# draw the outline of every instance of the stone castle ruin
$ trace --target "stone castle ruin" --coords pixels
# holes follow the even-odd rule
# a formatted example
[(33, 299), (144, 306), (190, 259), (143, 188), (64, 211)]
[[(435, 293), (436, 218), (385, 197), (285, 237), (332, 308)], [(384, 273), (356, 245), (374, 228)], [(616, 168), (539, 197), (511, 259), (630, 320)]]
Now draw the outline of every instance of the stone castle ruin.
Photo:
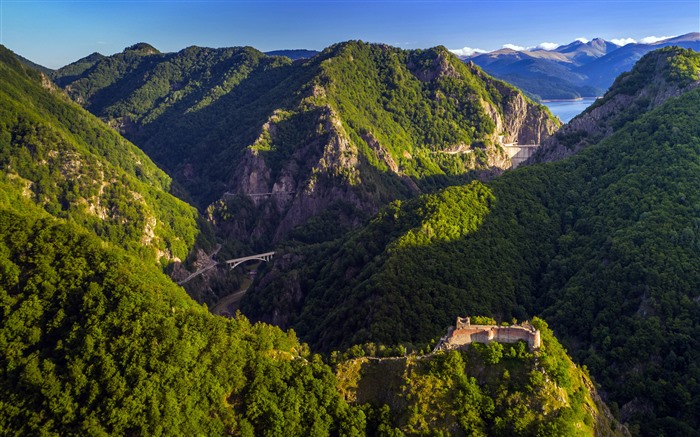
[(451, 326), (448, 330), (447, 335), (442, 337), (435, 348), (435, 351), (457, 349), (462, 348), (472, 343), (489, 343), (493, 341), (501, 343), (515, 343), (521, 340), (526, 342), (531, 350), (538, 349), (541, 344), (540, 331), (534, 328), (529, 322), (525, 322), (518, 325), (507, 326), (489, 325), (477, 325), (471, 324), (470, 317), (458, 317), (455, 326)]

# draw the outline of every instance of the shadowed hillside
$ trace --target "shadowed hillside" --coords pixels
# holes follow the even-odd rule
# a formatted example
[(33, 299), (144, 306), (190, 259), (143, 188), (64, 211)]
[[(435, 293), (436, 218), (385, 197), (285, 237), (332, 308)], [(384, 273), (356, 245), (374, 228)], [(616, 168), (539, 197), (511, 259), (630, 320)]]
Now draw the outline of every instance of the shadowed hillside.
[(329, 217), (345, 229), (354, 227), (391, 200), (473, 179), (478, 171), (490, 173), (508, 167), (509, 161), (500, 143), (539, 144), (558, 126), (546, 109), (531, 102), (513, 88), (484, 74), (476, 67), (467, 67), (442, 47), (423, 51), (406, 51), (383, 45), (351, 42), (331, 46), (313, 59), (291, 62), (285, 58), (267, 56), (251, 48), (211, 49), (192, 47), (177, 53), (164, 54), (139, 46), (96, 62), (81, 74), (66, 81), (60, 69), (55, 78), (76, 101), (115, 126), (173, 175), (202, 209), (209, 207), (209, 215), (229, 237), (246, 240), (263, 249), (287, 236), (292, 229), (314, 217)]
[[(700, 285), (700, 259), (697, 216), (700, 200), (696, 187), (700, 160), (700, 90), (690, 90), (641, 115), (629, 106), (634, 115), (613, 134), (568, 159), (551, 164), (530, 166), (507, 173), (487, 185), (477, 182), (405, 202), (396, 202), (381, 211), (367, 226), (345, 238), (322, 245), (292, 245), (278, 254), (271, 270), (251, 290), (242, 308), (251, 316), (293, 328), (315, 347), (329, 348), (367, 341), (426, 343), (458, 314), (469, 313), (494, 314), (498, 320), (522, 319), (534, 314), (542, 314), (579, 363), (586, 364), (624, 420), (633, 422), (633, 433), (645, 435), (695, 435), (698, 424), (694, 409), (700, 399), (699, 371), (695, 363), (700, 357), (700, 347), (694, 335), (700, 321), (697, 290)], [(697, 80), (697, 69), (678, 51), (679, 56), (659, 65), (688, 65), (680, 69)], [(675, 51), (660, 51), (661, 58)]]

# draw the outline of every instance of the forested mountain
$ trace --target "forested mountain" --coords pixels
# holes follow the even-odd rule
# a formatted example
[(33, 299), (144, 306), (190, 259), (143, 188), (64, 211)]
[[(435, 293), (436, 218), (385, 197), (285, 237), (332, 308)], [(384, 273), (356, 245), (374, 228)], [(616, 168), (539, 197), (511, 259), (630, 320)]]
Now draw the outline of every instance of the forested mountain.
[[(195, 211), (167, 193), (169, 179), (132, 145), (69, 100), (42, 75), (23, 66), (10, 52), (0, 47), (0, 147), (3, 165), (0, 174), (0, 435), (377, 435), (426, 434), (439, 430), (459, 435), (535, 435), (557, 433), (624, 435), (624, 429), (613, 420), (584, 372), (576, 368), (542, 320), (533, 321), (542, 331), (542, 347), (528, 352), (525, 343), (478, 345), (466, 351), (373, 360), (402, 365), (414, 376), (406, 388), (390, 385), (407, 373), (393, 374), (391, 381), (372, 380), (371, 372), (387, 373), (381, 366), (367, 374), (355, 370), (364, 363), (333, 356), (333, 368), (297, 340), (295, 333), (260, 323), (252, 325), (240, 314), (234, 320), (212, 315), (164, 275), (151, 256), (160, 242), (181, 241), (183, 251), (194, 241)], [(150, 241), (140, 240), (145, 211), (157, 218)], [(371, 396), (372, 391), (393, 398), (390, 406)], [(443, 401), (459, 407), (445, 413)], [(351, 399), (350, 391), (366, 398)]]
[(540, 143), (558, 126), (546, 109), (531, 102), (513, 88), (484, 74), (479, 68), (466, 66), (442, 47), (423, 51), (406, 51), (383, 45), (349, 42), (330, 47), (313, 59), (291, 62), (288, 58), (267, 56), (251, 48), (211, 49), (192, 47), (177, 53), (162, 54), (144, 43), (98, 61), (77, 76), (75, 65), (69, 69), (70, 80), (59, 69), (55, 78), (77, 102), (114, 125), (172, 174), (201, 208), (209, 207), (210, 218), (232, 236), (265, 248), (288, 235), (291, 229), (315, 216), (326, 214), (315, 227), (331, 221), (352, 228), (386, 202), (473, 178), (471, 171), (507, 167), (508, 159), (500, 146), (500, 142)]
[[(340, 361), (336, 366), (339, 390), (350, 405), (365, 405), (369, 429), (380, 435), (542, 436), (629, 436), (629, 431), (618, 423), (598, 396), (588, 375), (575, 366), (544, 321), (537, 319), (532, 322), (542, 333), (544, 347), (536, 351), (529, 351), (525, 343), (509, 344), (492, 343), (471, 345), (466, 351), (454, 350), (429, 356), (389, 357), (379, 358), (372, 356)], [(361, 356), (363, 349), (356, 346), (350, 350)], [(363, 348), (373, 350), (370, 344)]]
[(587, 76), (593, 85), (605, 88), (610, 85), (617, 76), (630, 70), (640, 58), (651, 51), (670, 46), (680, 47), (696, 51), (700, 51), (700, 32), (694, 32), (649, 44), (638, 43), (625, 45), (619, 49), (612, 52), (605, 56), (583, 65), (578, 68), (578, 72)]
[(630, 70), (639, 59), (648, 52), (669, 46), (676, 46), (692, 49), (696, 51), (700, 50), (700, 33), (695, 32), (649, 44), (635, 43), (622, 46), (597, 38), (587, 42), (578, 41), (550, 50), (539, 49), (518, 51), (507, 49), (466, 57), (464, 61), (471, 61), (482, 67), (486, 72), (515, 85), (535, 98), (548, 99), (570, 99), (584, 97), (600, 96), (610, 87), (617, 76)]
[[(696, 189), (700, 172), (700, 89), (688, 91), (643, 114), (631, 105), (630, 118), (613, 134), (564, 161), (518, 168), (487, 184), (476, 182), (404, 202), (395, 202), (380, 212), (367, 226), (341, 240), (317, 245), (291, 244), (278, 254), (272, 269), (249, 293), (242, 309), (252, 316), (294, 329), (314, 347), (325, 349), (372, 340), (390, 344), (405, 341), (421, 344), (436, 336), (455, 314), (495, 314), (500, 321), (542, 314), (577, 361), (586, 365), (624, 421), (631, 421), (635, 435), (697, 435), (700, 398), (700, 344), (695, 333), (700, 327), (700, 223), (700, 192)], [(661, 69), (647, 72), (657, 79), (668, 69), (684, 84), (699, 80), (697, 57), (685, 51), (666, 50), (646, 58)], [(611, 92), (610, 99), (641, 84), (622, 77)], [(628, 76), (646, 81), (643, 68)]]
[(159, 261), (165, 264), (187, 256), (199, 232), (196, 210), (169, 194), (171, 179), (140, 150), (67, 98), (45, 75), (22, 65), (10, 51), (0, 47), (0, 154), (0, 164), (8, 189), (39, 206), (54, 216), (70, 220), (105, 240), (137, 253), (150, 262)]
[(530, 162), (543, 162), (561, 159), (576, 153), (587, 146), (595, 144), (638, 117), (642, 114), (655, 108), (671, 97), (677, 96), (699, 86), (700, 82), (697, 78), (697, 72), (700, 67), (700, 53), (687, 49), (676, 47), (668, 47), (646, 54), (629, 73), (622, 74), (607, 93), (579, 115), (573, 119), (544, 142), (536, 151)]
[(138, 149), (67, 98), (42, 75), (23, 66), (9, 51), (0, 47), (0, 147), (2, 166), (0, 181), (0, 435), (224, 435), (285, 431), (291, 434), (349, 434), (364, 427), (363, 413), (350, 409), (337, 393), (331, 368), (318, 361), (308, 362), (300, 354), (306, 349), (290, 334), (266, 325), (251, 326), (243, 316), (234, 321), (212, 316), (163, 274), (153, 258), (161, 250), (185, 257), (197, 234), (195, 210), (167, 193), (170, 180)]
[(271, 56), (282, 56), (287, 57), (293, 60), (308, 59), (313, 57), (320, 53), (320, 52), (314, 50), (298, 49), (287, 49), (285, 50), (277, 50), (273, 51), (265, 52), (266, 55)]

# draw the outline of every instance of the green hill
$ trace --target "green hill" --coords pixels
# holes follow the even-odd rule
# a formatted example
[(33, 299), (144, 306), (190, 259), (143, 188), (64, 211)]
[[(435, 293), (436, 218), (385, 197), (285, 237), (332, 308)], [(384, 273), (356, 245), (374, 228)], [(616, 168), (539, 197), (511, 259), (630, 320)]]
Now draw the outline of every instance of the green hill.
[(513, 88), (489, 77), (475, 66), (466, 66), (442, 47), (421, 51), (406, 51), (383, 45), (349, 42), (332, 46), (312, 59), (293, 62), (282, 57), (269, 57), (251, 48), (211, 49), (192, 47), (173, 54), (130, 50), (98, 61), (81, 75), (66, 81), (59, 69), (56, 79), (75, 100), (98, 116), (111, 122), (174, 177), (202, 209), (210, 206), (210, 217), (234, 238), (251, 241), (261, 248), (286, 237), (295, 226), (306, 223), (309, 218), (330, 213), (333, 222), (351, 227), (389, 201), (474, 178), (473, 170), (494, 171), (508, 166), (508, 159), (500, 146), (499, 135), (506, 142), (537, 143), (549, 136), (558, 126), (546, 109), (528, 100)]
[[(0, 435), (213, 435), (234, 434), (347, 435), (364, 428), (364, 417), (339, 397), (330, 368), (308, 354), (308, 348), (298, 343), (293, 332), (286, 333), (267, 325), (251, 325), (243, 316), (233, 321), (213, 316), (164, 275), (152, 257), (159, 250), (172, 250), (173, 255), (185, 257), (197, 234), (196, 211), (167, 193), (170, 180), (142, 152), (68, 99), (43, 76), (22, 66), (5, 48), (0, 49), (0, 108), (2, 167), (0, 181)], [(143, 241), (144, 224), (152, 223), (151, 241)]]
[[(137, 149), (68, 100), (41, 75), (22, 66), (8, 51), (0, 48), (0, 108), (2, 167), (0, 174), (0, 435), (369, 435), (405, 432), (415, 434), (433, 432), (422, 425), (443, 414), (441, 402), (424, 402), (422, 396), (434, 391), (452, 402), (469, 399), (474, 405), (462, 405), (445, 430), (473, 434), (535, 435), (539, 432), (575, 430), (585, 435), (602, 432), (613, 435), (623, 430), (609, 420), (587, 379), (574, 367), (542, 321), (543, 349), (529, 354), (523, 344), (506, 347), (494, 343), (462, 353), (441, 354), (405, 364), (416, 377), (409, 397), (386, 382), (370, 383), (374, 390), (411, 402), (388, 409), (371, 401), (349, 403), (344, 397), (353, 361), (337, 361), (337, 374), (294, 335), (263, 323), (252, 325), (243, 315), (230, 319), (214, 316), (191, 299), (162, 272), (151, 256), (169, 241), (164, 229), (184, 243), (181, 249), (186, 250), (196, 234), (195, 210), (167, 194), (169, 179)], [(145, 210), (156, 214), (155, 236), (148, 242), (141, 240), (139, 223)], [(494, 385), (494, 376), (508, 373), (510, 382)], [(514, 403), (524, 397), (533, 411), (518, 409)], [(106, 205), (106, 212), (94, 218), (96, 208)], [(391, 417), (410, 417), (406, 426)], [(134, 206), (133, 217), (125, 211)], [(358, 382), (368, 388), (367, 379)]]
[(0, 432), (5, 435), (222, 435), (226, 434), (349, 435), (364, 428), (362, 413), (350, 409), (338, 395), (330, 369), (318, 360), (306, 361), (305, 347), (299, 344), (292, 332), (286, 333), (268, 325), (251, 325), (243, 316), (233, 321), (212, 315), (192, 300), (153, 265), (146, 264), (125, 251), (105, 243), (74, 224), (50, 216), (20, 197), (11, 197), (5, 189), (0, 198), (0, 408)]
[(672, 99), (619, 128), (614, 134), (568, 159), (545, 165), (535, 165), (509, 172), (487, 185), (477, 182), (405, 202), (395, 202), (375, 217), (369, 225), (339, 241), (317, 245), (290, 245), (242, 303), (246, 314), (294, 329), (314, 347), (330, 348), (373, 340), (391, 345), (401, 341), (423, 344), (437, 335), (459, 313), (493, 314), (498, 320), (523, 319), (535, 314), (544, 316), (578, 363), (586, 364), (624, 421), (634, 423), (633, 432), (642, 435), (696, 435), (699, 423), (695, 411), (700, 398), (699, 372), (700, 347), (693, 333), (699, 328), (700, 252), (697, 217), (700, 200), (696, 186), (700, 160), (700, 90), (694, 89)]
[(171, 179), (153, 164), (144, 153), (70, 100), (42, 74), (24, 66), (5, 48), (0, 47), (0, 69), (3, 79), (0, 85), (0, 166), (3, 178), (16, 194), (20, 194), (54, 216), (71, 220), (103, 239), (141, 255), (145, 259), (166, 263), (186, 257), (199, 233), (196, 210), (169, 194)]
[(535, 319), (534, 324), (542, 331), (543, 345), (537, 350), (529, 352), (524, 342), (513, 344), (474, 344), (465, 349), (420, 356), (378, 358), (370, 356), (345, 360), (336, 365), (339, 390), (351, 405), (364, 405), (369, 427), (377, 435), (424, 435), (491, 436), (540, 435), (582, 436), (586, 435), (607, 436), (629, 435), (628, 431), (617, 422), (600, 399), (589, 377), (575, 366), (544, 321)]

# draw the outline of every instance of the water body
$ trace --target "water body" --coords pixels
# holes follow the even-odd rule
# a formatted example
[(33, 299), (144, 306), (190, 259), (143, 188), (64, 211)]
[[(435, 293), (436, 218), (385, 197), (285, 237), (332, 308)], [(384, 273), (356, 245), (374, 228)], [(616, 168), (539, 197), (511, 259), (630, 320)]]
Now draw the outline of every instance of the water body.
[(596, 100), (595, 96), (590, 98), (584, 98), (576, 100), (543, 101), (542, 103), (548, 107), (552, 113), (560, 118), (563, 122), (567, 123), (574, 117), (582, 112)]

